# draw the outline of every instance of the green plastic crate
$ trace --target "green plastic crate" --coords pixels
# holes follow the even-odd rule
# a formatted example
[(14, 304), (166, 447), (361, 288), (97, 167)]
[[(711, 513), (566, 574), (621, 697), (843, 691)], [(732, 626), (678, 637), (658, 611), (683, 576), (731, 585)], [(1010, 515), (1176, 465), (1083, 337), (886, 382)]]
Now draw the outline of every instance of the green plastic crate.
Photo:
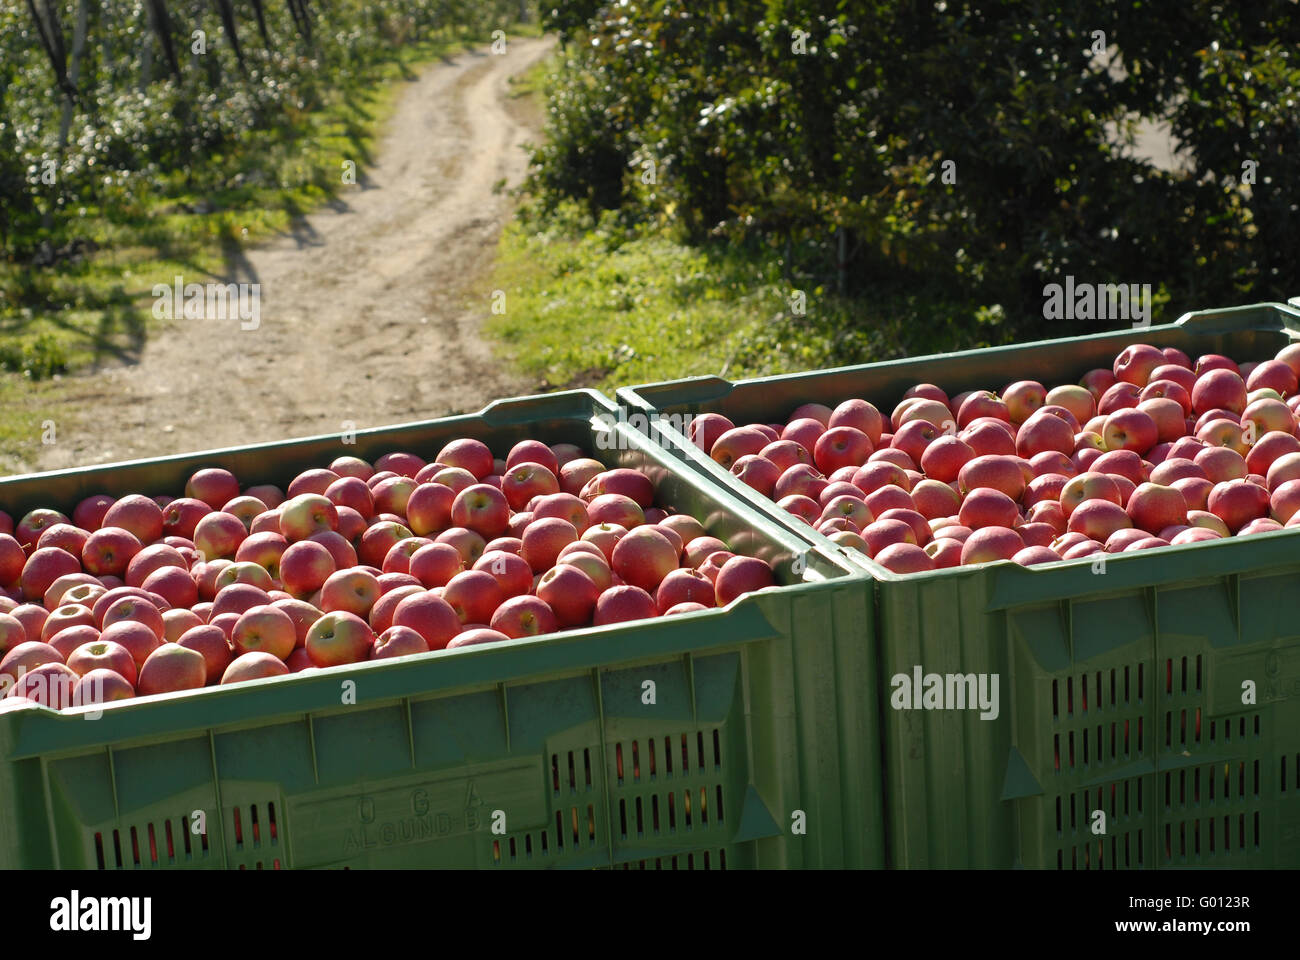
[[(403, 448), (431, 457), (452, 436), (478, 436), (501, 455), (524, 436), (579, 444), (606, 463), (641, 467), (657, 479), (661, 502), (693, 514), (726, 542), (776, 563), (784, 587), (740, 598), (723, 610), (600, 628), (108, 705), (99, 719), (33, 706), (0, 714), (0, 866), (45, 868), (574, 867), (704, 868), (881, 866), (883, 847), (877, 704), (861, 691), (875, 689), (870, 600), (852, 566), (813, 550), (622, 426), (606, 431), (597, 416), (613, 406), (592, 390), (496, 402), (478, 414), (359, 432), (353, 445), (329, 436), (0, 480), (0, 507), (16, 514), (38, 504), (69, 508), (90, 492), (174, 492), (201, 465), (228, 466), (245, 482), (286, 482), (301, 469), (345, 453), (368, 457)], [(647, 681), (654, 681), (655, 704), (643, 703)]]
[[(1023, 568), (1008, 562), (908, 576), (894, 575), (855, 551), (841, 551), (872, 574), (883, 725), (888, 859), (892, 866), (1077, 868), (1217, 866), (1300, 866), (1300, 534), (1286, 532), (1107, 558), (1102, 574), (1089, 559), (1042, 568)], [(1261, 360), (1300, 337), (1300, 310), (1273, 303), (1187, 314), (1173, 325), (731, 383), (710, 376), (620, 390), (624, 415), (723, 413), (738, 423), (779, 421), (799, 404), (865, 397), (886, 411), (915, 382), (935, 382), (951, 393), (1024, 379), (1072, 383), (1091, 367), (1108, 366), (1124, 345), (1138, 342)], [(980, 719), (967, 710), (892, 710), (893, 677), (912, 674), (918, 664), (928, 675), (998, 674), (1001, 709), (997, 719)], [(677, 433), (670, 421), (650, 418), (653, 435), (714, 482), (823, 549), (836, 550), (829, 541), (735, 479)], [(1256, 704), (1243, 704), (1243, 682), (1256, 684)], [(1093, 811), (1105, 812), (1105, 834), (1093, 833)]]

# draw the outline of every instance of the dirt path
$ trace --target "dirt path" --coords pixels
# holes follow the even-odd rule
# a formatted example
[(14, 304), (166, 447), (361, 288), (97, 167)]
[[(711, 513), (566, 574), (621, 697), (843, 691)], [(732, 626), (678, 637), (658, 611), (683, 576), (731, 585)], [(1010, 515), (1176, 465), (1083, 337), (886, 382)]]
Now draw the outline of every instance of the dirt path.
[[(510, 215), (510, 200), (492, 187), (503, 179), (513, 186), (524, 174), (527, 160), (519, 145), (533, 133), (521, 108), (509, 99), (508, 77), (524, 72), (550, 49), (550, 39), (512, 38), (505, 56), (478, 50), (432, 66), (403, 94), (370, 169), (357, 169), (357, 187), (346, 187), (339, 204), (322, 210), (266, 246), (237, 255), (232, 282), (260, 283), (260, 326), (244, 331), (237, 319), (172, 321), (149, 342), (139, 364), (76, 377), (66, 393), (76, 422), (60, 425), (57, 443), (43, 449), (39, 470), (339, 431), (348, 420), (362, 428), (475, 410), (494, 398), (531, 392), (534, 385), (503, 370), (478, 332), (491, 304), (487, 278), (500, 230)], [(202, 284), (211, 277), (185, 277)]]

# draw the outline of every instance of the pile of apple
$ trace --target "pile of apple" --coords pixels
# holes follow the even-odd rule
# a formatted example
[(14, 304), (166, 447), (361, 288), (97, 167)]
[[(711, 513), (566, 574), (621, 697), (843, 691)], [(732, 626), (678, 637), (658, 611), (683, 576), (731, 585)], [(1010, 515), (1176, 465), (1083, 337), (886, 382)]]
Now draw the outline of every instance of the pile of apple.
[(1033, 380), (1011, 383), (1000, 393), (976, 390), (950, 397), (934, 383), (912, 385), (886, 420), (878, 408), (864, 399), (847, 399), (835, 408), (813, 403), (795, 409), (786, 424), (736, 424), (710, 412), (692, 419), (689, 438), (739, 479), (840, 545), (858, 550), (895, 573), (912, 573), (1001, 560), (1031, 565), (1267, 532), (1300, 525), (1300, 432), (1297, 427), (1300, 344), (1288, 345), (1272, 359), (1238, 364), (1224, 355), (1204, 354), (1194, 362), (1180, 350), (1137, 343), (1121, 351), (1110, 369), (1090, 369), (1077, 385), (1046, 386)]
[(56, 709), (253, 679), (724, 606), (742, 594), (774, 585), (773, 571), (763, 560), (733, 554), (694, 518), (655, 506), (654, 483), (638, 470), (606, 467), (574, 445), (519, 441), (502, 461), (478, 439), (450, 441), (430, 463), (410, 452), (391, 452), (370, 463), (349, 455), (297, 475), (284, 491), (267, 484), (242, 489), (235, 475), (218, 467), (194, 472), (181, 498), (97, 495), (78, 503), (70, 518), (52, 509), (34, 509), (17, 522), (0, 511), (0, 684), (7, 698), (24, 698)]

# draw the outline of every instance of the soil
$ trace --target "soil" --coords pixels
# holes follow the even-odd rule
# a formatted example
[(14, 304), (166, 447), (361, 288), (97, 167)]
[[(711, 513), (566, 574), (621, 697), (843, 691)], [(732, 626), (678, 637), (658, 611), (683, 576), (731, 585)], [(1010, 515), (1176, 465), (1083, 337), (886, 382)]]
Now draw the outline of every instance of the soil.
[(483, 49), (459, 54), (428, 67), (401, 96), (386, 132), (377, 140), (373, 167), (357, 170), (357, 185), (345, 187), (339, 201), (301, 220), (288, 232), (262, 247), (230, 253), (231, 270), (222, 282), (260, 284), (260, 322), (255, 329), (242, 329), (239, 318), (169, 321), (146, 344), (138, 363), (93, 371), (64, 380), (66, 405), (78, 415), (58, 423), (58, 443), (41, 448), (34, 469), (46, 470), (332, 432), (426, 419), (475, 410), (500, 397), (537, 392), (537, 386), (506, 367), (480, 333), (493, 301), (488, 281), (500, 231), (512, 212), (512, 202), (499, 185), (515, 186), (527, 171), (523, 142), (536, 134), (538, 113), (512, 97), (508, 81), (548, 53), (552, 39), (513, 38), (504, 56)]

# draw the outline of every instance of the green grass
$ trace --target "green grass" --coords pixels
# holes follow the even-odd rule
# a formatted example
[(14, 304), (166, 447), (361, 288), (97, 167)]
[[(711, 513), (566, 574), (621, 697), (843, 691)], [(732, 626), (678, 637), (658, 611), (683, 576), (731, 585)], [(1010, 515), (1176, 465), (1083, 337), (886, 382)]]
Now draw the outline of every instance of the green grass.
[[(507, 292), (507, 311), (487, 321), (504, 357), (553, 388), (589, 385), (606, 390), (646, 381), (712, 374), (737, 379), (886, 359), (909, 354), (987, 345), (997, 338), (998, 311), (949, 302), (916, 277), (901, 276), (870, 300), (839, 298), (815, 282), (786, 280), (777, 251), (722, 244), (700, 248), (682, 243), (668, 226), (645, 227), (628, 233), (609, 224), (587, 231), (572, 208), (541, 226), (526, 212), (503, 232), (493, 286)], [(805, 295), (804, 312), (797, 314), (792, 299), (798, 289)]]
[[(185, 172), (173, 174), (162, 189), (143, 198), (125, 196), (112, 206), (84, 208), (60, 243), (72, 253), (50, 268), (0, 262), (0, 472), (19, 463), (18, 450), (29, 447), (44, 420), (72, 416), (59, 375), (96, 363), (136, 360), (157, 320), (152, 317), (152, 287), (182, 274), (188, 282), (231, 275), (244, 249), (290, 228), (295, 219), (331, 200), (341, 185), (342, 160), (354, 159), (360, 173), (373, 158), (371, 151), (404, 86), (425, 63), (484, 43), (489, 38), (448, 31), (395, 48), (392, 58), (374, 68), (371, 84), (361, 91), (335, 91), (317, 111), (299, 113), (289, 125), (250, 133), (227, 155), (207, 155), (189, 183), (221, 183), (216, 190), (188, 186)], [(538, 36), (536, 24), (512, 26), (512, 36)]]

